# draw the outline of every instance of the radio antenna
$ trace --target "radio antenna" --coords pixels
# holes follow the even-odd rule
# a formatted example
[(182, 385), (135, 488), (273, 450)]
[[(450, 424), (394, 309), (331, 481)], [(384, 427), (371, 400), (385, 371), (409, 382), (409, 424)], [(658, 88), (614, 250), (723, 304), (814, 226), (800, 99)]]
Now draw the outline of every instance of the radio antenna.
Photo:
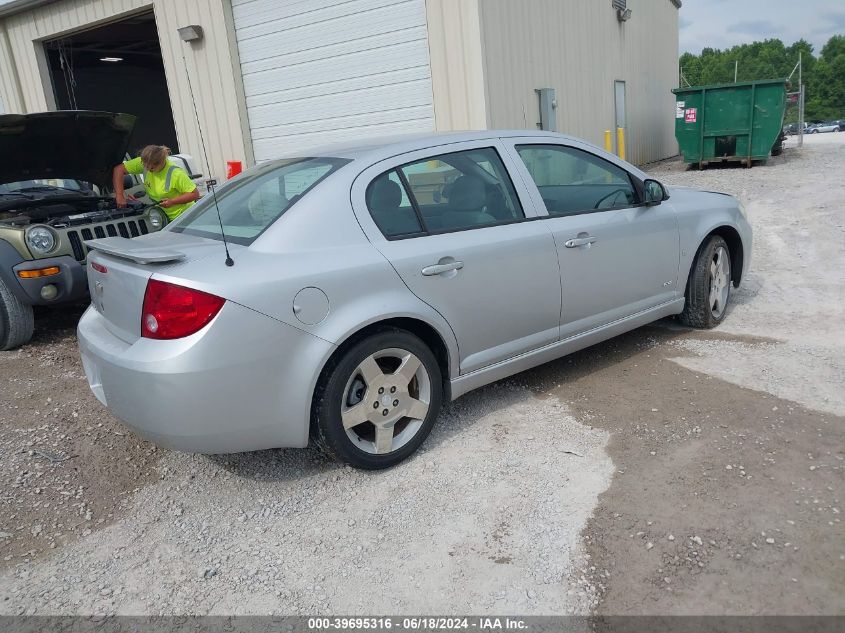
[(211, 191), (213, 201), (217, 215), (226, 257), (225, 264), (229, 267), (233, 266), (234, 262), (230, 255), (221, 215), (217, 200), (215, 187), (217, 183), (215, 179), (211, 176), (211, 170), (198, 111), (194, 95), (189, 69), (183, 47), (182, 50), (182, 57), (187, 79), (192, 105), (195, 115), (203, 153), (209, 177), (206, 182), (207, 186)]

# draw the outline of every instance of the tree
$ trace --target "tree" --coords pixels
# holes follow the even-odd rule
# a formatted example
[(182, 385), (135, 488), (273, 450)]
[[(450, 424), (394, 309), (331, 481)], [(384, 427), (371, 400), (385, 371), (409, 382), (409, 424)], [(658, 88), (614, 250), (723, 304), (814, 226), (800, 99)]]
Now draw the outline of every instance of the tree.
[[(818, 58), (814, 55), (812, 45), (803, 38), (786, 47), (780, 39), (770, 39), (739, 45), (723, 50), (705, 47), (699, 55), (686, 52), (680, 57), (679, 63), (685, 85), (707, 85), (733, 82), (736, 68), (738, 81), (787, 78), (797, 63), (800, 52), (803, 62), (803, 78), (806, 89), (806, 100), (805, 115), (806, 120), (821, 119), (845, 118), (845, 35), (835, 35), (824, 45)], [(793, 75), (790, 90), (798, 90), (798, 76)], [(797, 117), (797, 112), (790, 112), (790, 119)]]
[(822, 49), (821, 54), (815, 66), (808, 88), (807, 112), (811, 112), (815, 118), (830, 119), (845, 117), (845, 36), (832, 36)]

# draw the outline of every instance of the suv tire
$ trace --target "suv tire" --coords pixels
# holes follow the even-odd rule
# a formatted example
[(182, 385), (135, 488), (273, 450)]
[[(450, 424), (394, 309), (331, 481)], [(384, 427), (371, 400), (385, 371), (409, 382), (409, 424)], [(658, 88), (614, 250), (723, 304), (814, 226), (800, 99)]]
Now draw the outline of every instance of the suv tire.
[(34, 319), (33, 310), (31, 306), (21, 301), (8, 287), (4, 281), (0, 280), (0, 351), (7, 351), (18, 347), (26, 343), (31, 339), (34, 329)]

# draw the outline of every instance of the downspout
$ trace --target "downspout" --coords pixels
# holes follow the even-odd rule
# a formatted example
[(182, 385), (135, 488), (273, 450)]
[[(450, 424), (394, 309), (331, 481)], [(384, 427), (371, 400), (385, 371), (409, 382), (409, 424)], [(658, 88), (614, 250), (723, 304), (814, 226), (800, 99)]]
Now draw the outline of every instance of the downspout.
[[(2, 41), (3, 49), (8, 52), (8, 57), (11, 68), (12, 82), (15, 92), (14, 96), (16, 99), (19, 107), (20, 113), (26, 113), (26, 106), (22, 87), (16, 61), (14, 57), (6, 27), (5, 20), (0, 20), (0, 41)], [(8, 108), (12, 104), (3, 104)]]

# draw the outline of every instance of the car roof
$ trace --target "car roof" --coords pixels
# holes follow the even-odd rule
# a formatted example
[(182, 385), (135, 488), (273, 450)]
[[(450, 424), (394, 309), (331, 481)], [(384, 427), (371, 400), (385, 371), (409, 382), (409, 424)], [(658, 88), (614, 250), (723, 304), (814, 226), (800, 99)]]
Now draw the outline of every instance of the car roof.
[(584, 142), (574, 137), (549, 131), (525, 130), (482, 130), (472, 131), (414, 134), (375, 137), (343, 143), (320, 146), (286, 155), (279, 158), (298, 156), (347, 158), (352, 160), (363, 159), (374, 162), (392, 156), (436, 146), (481, 140), (514, 137), (535, 137), (540, 140), (553, 138), (562, 141)]

